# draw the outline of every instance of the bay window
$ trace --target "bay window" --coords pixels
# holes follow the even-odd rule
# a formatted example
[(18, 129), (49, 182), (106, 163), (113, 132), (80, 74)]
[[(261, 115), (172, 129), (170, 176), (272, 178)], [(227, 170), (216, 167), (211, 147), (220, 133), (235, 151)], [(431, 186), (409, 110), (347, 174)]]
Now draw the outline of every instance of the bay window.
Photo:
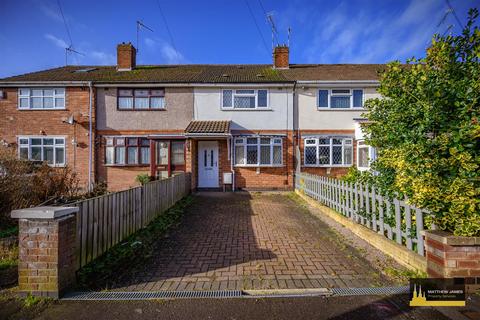
[(65, 88), (19, 88), (18, 93), (18, 109), (65, 109)]
[(161, 110), (165, 109), (165, 89), (118, 89), (118, 110)]
[(230, 108), (237, 109), (245, 109), (268, 108), (268, 91), (264, 89), (241, 89), (237, 90), (222, 90), (222, 108), (226, 109)]
[(44, 161), (51, 166), (65, 166), (65, 137), (55, 137), (43, 136), (41, 137), (18, 137), (19, 158), (22, 159), (34, 161)]
[(359, 108), (363, 108), (363, 89), (320, 89), (318, 92), (318, 99), (317, 104), (319, 109), (329, 108), (332, 109), (342, 109)]
[(304, 166), (322, 166), (326, 167), (343, 166), (350, 166), (353, 162), (353, 139), (344, 137), (309, 137), (304, 139)]
[(263, 137), (238, 137), (234, 139), (235, 147), (235, 166), (282, 166), (282, 145), (283, 139), (278, 137)]
[(148, 165), (150, 162), (150, 143), (147, 138), (131, 137), (107, 137), (105, 141), (106, 142), (105, 153), (105, 164), (112, 165)]

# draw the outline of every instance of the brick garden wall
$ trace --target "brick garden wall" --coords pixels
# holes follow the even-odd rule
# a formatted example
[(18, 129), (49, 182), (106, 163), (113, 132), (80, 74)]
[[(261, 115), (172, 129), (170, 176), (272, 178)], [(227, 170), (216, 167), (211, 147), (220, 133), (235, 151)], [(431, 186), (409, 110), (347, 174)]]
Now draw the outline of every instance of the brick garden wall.
[(56, 220), (32, 220), (20, 219), (19, 224), (19, 262), (18, 268), (19, 276), (19, 292), (32, 292), (38, 295), (48, 296), (54, 298), (58, 298), (64, 288), (71, 287), (75, 282), (75, 250), (76, 218), (72, 215)]

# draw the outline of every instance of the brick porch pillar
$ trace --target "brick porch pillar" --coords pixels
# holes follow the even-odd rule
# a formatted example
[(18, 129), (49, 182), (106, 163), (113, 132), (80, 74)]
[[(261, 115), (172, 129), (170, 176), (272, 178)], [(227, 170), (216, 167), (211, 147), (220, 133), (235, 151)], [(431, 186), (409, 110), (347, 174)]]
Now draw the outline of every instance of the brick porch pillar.
[(467, 278), (466, 285), (466, 291), (471, 292), (480, 289), (480, 237), (469, 237), (455, 236), (448, 232), (436, 230), (434, 231), (424, 231), (427, 263), (427, 272), (429, 277), (433, 277), (452, 278), (456, 277)]
[(37, 207), (27, 209), (13, 210), (11, 216), (19, 219), (19, 263), (18, 268), (19, 278), (19, 290), (21, 295), (31, 294), (35, 296), (43, 296), (58, 299), (67, 288), (75, 284), (76, 258), (76, 220), (75, 215), (78, 211), (78, 207)]

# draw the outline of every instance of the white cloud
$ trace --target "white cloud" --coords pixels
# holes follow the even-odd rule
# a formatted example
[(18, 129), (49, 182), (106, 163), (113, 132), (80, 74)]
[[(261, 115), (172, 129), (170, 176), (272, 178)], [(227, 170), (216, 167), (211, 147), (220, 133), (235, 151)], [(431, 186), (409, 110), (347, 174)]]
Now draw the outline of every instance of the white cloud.
[[(394, 11), (390, 7), (373, 5), (363, 5), (359, 8), (355, 8), (349, 1), (339, 1), (336, 5), (319, 8), (315, 5), (299, 7), (294, 4), (281, 13), (298, 25), (294, 29), (299, 36), (305, 35), (302, 42), (308, 45), (302, 49), (301, 60), (311, 63), (366, 63), (385, 62), (390, 59), (405, 59), (423, 50), (428, 46), (430, 38), (437, 30), (437, 24), (444, 12), (444, 2), (435, 0), (412, 0), (399, 11)], [(303, 17), (298, 19), (297, 15)]]
[(92, 64), (111, 65), (117, 64), (116, 63), (116, 58), (113, 54), (101, 51), (92, 51), (88, 54), (87, 58), (92, 58), (88, 60), (92, 60)]
[(56, 46), (60, 48), (66, 49), (65, 48), (69, 47), (69, 46), (63, 39), (55, 37), (54, 35), (50, 34), (44, 34), (44, 37), (50, 41)]
[(183, 55), (171, 45), (167, 42), (161, 39), (155, 38), (150, 38), (146, 37), (144, 43), (149, 52), (160, 52), (162, 59), (162, 63), (171, 64), (180, 64), (188, 62)]
[(44, 13), (44, 15), (58, 22), (62, 22), (63, 24), (63, 20), (58, 7), (56, 8), (55, 9), (52, 5), (45, 3), (47, 2), (40, 2), (39, 5), (40, 10)]

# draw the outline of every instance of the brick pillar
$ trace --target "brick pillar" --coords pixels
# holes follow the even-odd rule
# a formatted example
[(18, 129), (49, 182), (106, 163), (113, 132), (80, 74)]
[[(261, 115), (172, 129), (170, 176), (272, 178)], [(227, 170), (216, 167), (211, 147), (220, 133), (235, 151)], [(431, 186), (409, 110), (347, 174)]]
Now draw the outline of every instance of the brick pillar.
[(456, 277), (467, 278), (467, 292), (473, 292), (480, 289), (480, 237), (468, 237), (454, 236), (449, 232), (435, 230), (435, 231), (424, 231), (427, 263), (427, 272), (430, 277), (434, 277), (451, 278)]
[(66, 289), (75, 284), (76, 259), (76, 221), (75, 214), (79, 209), (75, 207), (38, 207), (26, 209), (14, 210), (11, 218), (19, 218), (19, 263), (18, 267), (19, 279), (19, 291), (21, 295), (31, 294), (35, 296), (43, 296), (58, 299)]

